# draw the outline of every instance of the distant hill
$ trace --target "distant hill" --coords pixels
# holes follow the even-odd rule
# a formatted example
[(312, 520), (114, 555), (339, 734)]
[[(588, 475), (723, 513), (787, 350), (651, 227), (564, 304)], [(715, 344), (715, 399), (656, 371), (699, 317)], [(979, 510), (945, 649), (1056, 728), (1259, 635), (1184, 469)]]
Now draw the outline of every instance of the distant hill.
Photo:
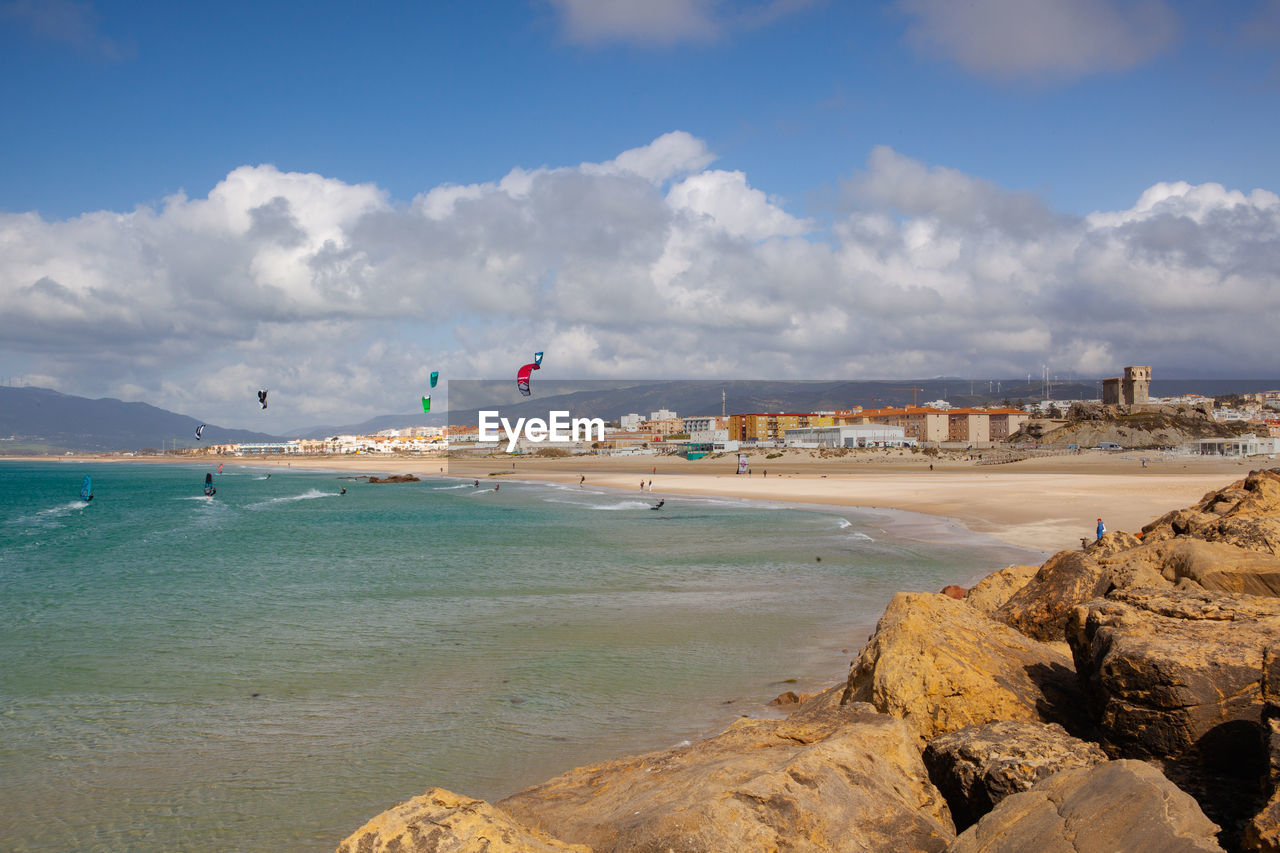
[(195, 441), (194, 432), (200, 421), (143, 403), (122, 401), (112, 398), (90, 399), (41, 388), (0, 386), (0, 454), (25, 452), (58, 453), (69, 451), (135, 451), (148, 448), (183, 447), (222, 443), (279, 441), (280, 437), (244, 430), (226, 429), (207, 423), (202, 442)]

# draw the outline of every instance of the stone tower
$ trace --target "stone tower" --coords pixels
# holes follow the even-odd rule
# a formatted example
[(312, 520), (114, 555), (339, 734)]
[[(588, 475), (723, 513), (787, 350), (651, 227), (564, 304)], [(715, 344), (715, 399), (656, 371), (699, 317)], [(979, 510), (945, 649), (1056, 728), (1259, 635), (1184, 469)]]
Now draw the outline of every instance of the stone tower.
[(1123, 398), (1126, 405), (1142, 404), (1149, 401), (1149, 389), (1151, 374), (1151, 366), (1130, 366), (1124, 368), (1123, 391)]

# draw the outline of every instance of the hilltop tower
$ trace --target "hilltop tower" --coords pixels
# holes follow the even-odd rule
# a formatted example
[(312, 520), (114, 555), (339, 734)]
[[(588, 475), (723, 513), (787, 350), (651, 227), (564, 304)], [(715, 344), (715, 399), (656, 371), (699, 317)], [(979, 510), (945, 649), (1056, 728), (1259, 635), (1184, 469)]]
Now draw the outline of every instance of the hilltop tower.
[(1109, 405), (1130, 405), (1143, 404), (1149, 402), (1149, 389), (1151, 374), (1151, 366), (1129, 366), (1124, 368), (1124, 378), (1116, 377), (1103, 380), (1103, 403)]
[(1131, 366), (1124, 369), (1123, 392), (1124, 402), (1128, 405), (1145, 404), (1149, 399), (1149, 389), (1151, 374), (1151, 366)]

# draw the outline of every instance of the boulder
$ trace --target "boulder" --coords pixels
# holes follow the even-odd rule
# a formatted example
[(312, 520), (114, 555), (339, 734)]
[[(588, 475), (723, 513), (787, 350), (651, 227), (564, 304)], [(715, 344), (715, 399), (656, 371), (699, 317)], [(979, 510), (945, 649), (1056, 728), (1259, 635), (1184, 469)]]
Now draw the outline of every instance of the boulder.
[(1119, 760), (1063, 771), (1039, 782), (1029, 790), (1008, 796), (980, 821), (957, 837), (946, 853), (1100, 853), (1174, 853), (1223, 850), (1214, 839), (1219, 827), (1207, 818), (1190, 796), (1183, 793), (1150, 764), (1132, 760)]
[(1061, 551), (1045, 562), (1028, 583), (1011, 596), (1005, 604), (996, 610), (994, 618), (1011, 626), (1032, 638), (1048, 642), (1063, 640), (1067, 616), (1072, 607), (1101, 596), (1112, 586), (1111, 573), (1098, 564), (1088, 553), (1075, 551)]
[(968, 591), (965, 587), (952, 584), (944, 587), (939, 593), (955, 599), (964, 599)]
[(1097, 745), (1070, 736), (1060, 725), (1027, 722), (1003, 721), (958, 730), (931, 740), (923, 753), (923, 760), (935, 785), (947, 801), (958, 832), (968, 828), (1007, 796), (1029, 789), (1037, 782), (1062, 770), (1090, 766), (1107, 760), (1107, 756)]
[(337, 848), (338, 853), (592, 853), (588, 847), (561, 843), (543, 833), (520, 826), (500, 810), (483, 801), (462, 796), (440, 788), (431, 788), (420, 796), (399, 804), (375, 817), (343, 841)]
[(937, 736), (969, 726), (1004, 720), (1060, 723), (1075, 731), (1082, 699), (1069, 656), (1064, 652), (1039, 642), (985, 616), (963, 602), (936, 594), (900, 593), (893, 597), (873, 634), (852, 667), (841, 702), (869, 702), (881, 711), (902, 718), (919, 736), (921, 745)]
[(1263, 652), (1280, 636), (1280, 600), (1245, 595), (1172, 590), (1114, 590), (1109, 598), (1073, 608), (1067, 635), (1082, 685), (1103, 745), (1123, 756), (1177, 758), (1196, 748), (1221, 762), (1234, 764), (1256, 754), (1263, 703), (1261, 693)]
[(1161, 759), (1166, 775), (1198, 800), (1205, 812), (1223, 828), (1223, 846), (1237, 848), (1245, 825), (1265, 804), (1262, 687), (1265, 651), (1280, 637), (1280, 600), (1247, 595), (1185, 590), (1116, 590), (1106, 599), (1074, 609), (1068, 637), (1100, 742), (1110, 755)]
[(1190, 536), (1212, 542), (1224, 542), (1248, 550), (1280, 556), (1280, 469), (1252, 471), (1246, 478), (1224, 489), (1208, 493), (1195, 507), (1170, 512), (1143, 528), (1145, 542), (1162, 541), (1180, 536)]
[(1014, 565), (990, 574), (969, 590), (965, 597), (967, 603), (989, 617), (1016, 592), (1028, 583), (1039, 570), (1039, 566)]
[(785, 720), (741, 719), (717, 736), (696, 743), (579, 768), (502, 800), (497, 805), (520, 821), (559, 838), (590, 845), (597, 852), (662, 853), (669, 851), (785, 850), (789, 851), (900, 850), (941, 851), (955, 834), (942, 797), (929, 781), (918, 752), (914, 733), (896, 719), (877, 713), (868, 704), (832, 705), (821, 693)]

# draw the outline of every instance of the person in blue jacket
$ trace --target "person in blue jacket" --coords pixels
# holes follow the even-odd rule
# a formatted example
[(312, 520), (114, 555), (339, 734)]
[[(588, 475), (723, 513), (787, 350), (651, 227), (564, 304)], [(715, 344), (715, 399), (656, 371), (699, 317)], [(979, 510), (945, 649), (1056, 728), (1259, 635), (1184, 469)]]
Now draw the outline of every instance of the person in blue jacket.
[(1102, 519), (1098, 517), (1097, 522), (1097, 538), (1100, 539), (1105, 534), (1106, 530), (1105, 526)]

